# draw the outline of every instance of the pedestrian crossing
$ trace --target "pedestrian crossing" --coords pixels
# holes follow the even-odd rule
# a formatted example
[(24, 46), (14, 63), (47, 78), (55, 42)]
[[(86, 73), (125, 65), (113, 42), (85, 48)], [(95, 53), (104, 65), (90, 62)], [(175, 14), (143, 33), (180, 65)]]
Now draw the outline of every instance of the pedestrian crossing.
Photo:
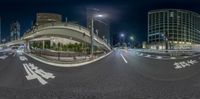
[[(4, 60), (8, 58), (10, 56), (16, 53), (12, 52), (0, 52), (0, 60)], [(13, 57), (14, 57), (14, 56), (13, 55)]]

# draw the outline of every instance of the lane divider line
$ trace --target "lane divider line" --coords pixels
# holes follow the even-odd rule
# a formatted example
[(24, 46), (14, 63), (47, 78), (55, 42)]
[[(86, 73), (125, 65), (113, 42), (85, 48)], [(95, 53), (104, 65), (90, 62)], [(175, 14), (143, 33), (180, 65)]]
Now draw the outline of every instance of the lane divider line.
[(129, 63), (127, 61), (122, 54), (120, 54), (122, 58), (125, 62), (125, 63)]

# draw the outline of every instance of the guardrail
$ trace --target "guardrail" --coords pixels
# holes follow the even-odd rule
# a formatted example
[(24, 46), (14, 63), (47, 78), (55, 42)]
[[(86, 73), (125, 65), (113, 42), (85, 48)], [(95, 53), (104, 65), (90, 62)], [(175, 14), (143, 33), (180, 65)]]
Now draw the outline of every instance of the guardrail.
[(36, 26), (35, 26), (30, 30), (26, 31), (24, 36), (28, 36), (34, 33), (39, 30), (50, 28), (54, 27), (54, 28), (58, 27), (57, 28), (59, 27), (71, 29), (78, 31), (82, 33), (84, 33), (89, 36), (90, 36), (90, 34), (89, 29), (86, 28), (80, 25), (72, 23), (61, 22), (57, 22), (55, 23), (47, 23), (42, 25)]
[[(86, 58), (87, 58), (91, 59), (90, 54), (78, 52), (69, 52), (55, 51), (43, 50), (37, 49), (39, 50), (34, 50), (32, 49), (29, 53), (36, 55), (36, 56), (45, 58), (49, 60), (53, 61), (57, 60), (55, 61), (61, 61), (65, 62), (63, 61), (68, 62), (66, 61), (73, 62), (78, 61), (80, 58), (84, 60), (86, 60)], [(94, 52), (94, 57), (98, 57), (105, 54), (104, 52), (96, 52), (95, 54)]]
[[(77, 24), (72, 23), (60, 22), (62, 23), (58, 22), (60, 23), (56, 22), (58, 23), (49, 23), (42, 25), (38, 25), (40, 26), (33, 27), (33, 29), (26, 32), (24, 36), (25, 37), (29, 36), (35, 33), (40, 30), (51, 28), (65, 28), (74, 30), (79, 31), (79, 32), (84, 34), (90, 37), (90, 31), (89, 29)], [(99, 43), (105, 46), (110, 50), (111, 50), (109, 45), (104, 41), (100, 38), (94, 34), (94, 39)]]

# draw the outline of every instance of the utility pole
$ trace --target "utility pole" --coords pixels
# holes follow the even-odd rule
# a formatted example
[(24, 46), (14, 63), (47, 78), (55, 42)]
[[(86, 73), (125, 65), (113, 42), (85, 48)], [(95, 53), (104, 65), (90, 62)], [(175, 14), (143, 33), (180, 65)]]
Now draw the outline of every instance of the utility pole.
[(93, 59), (94, 48), (94, 44), (93, 46), (94, 40), (94, 29), (93, 24), (94, 26), (93, 20), (94, 22), (93, 17), (91, 17), (91, 56)]

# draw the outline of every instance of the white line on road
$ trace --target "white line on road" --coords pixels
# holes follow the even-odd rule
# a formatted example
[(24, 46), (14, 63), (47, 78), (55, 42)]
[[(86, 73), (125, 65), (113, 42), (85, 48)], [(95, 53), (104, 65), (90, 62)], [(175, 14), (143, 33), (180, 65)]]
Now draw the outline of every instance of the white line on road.
[(14, 58), (16, 54), (16, 51), (13, 55)]
[(125, 62), (125, 63), (129, 63), (127, 61), (122, 54), (120, 54), (123, 59)]
[(140, 53), (139, 56), (143, 56), (143, 53)]
[(147, 57), (151, 57), (151, 55), (146, 55), (148, 56), (144, 56)]
[(176, 59), (176, 57), (170, 57), (170, 59)]
[(7, 58), (9, 56), (4, 55), (2, 56), (0, 56), (0, 59), (4, 59), (3, 60)]
[(163, 58), (160, 56), (155, 57), (158, 59), (159, 59)]
[(28, 75), (26, 76), (27, 80), (37, 79), (42, 85), (44, 85), (48, 83), (41, 77), (31, 70), (30, 67), (25, 64), (23, 64), (26, 72), (27, 72)]
[(37, 69), (39, 68), (37, 66), (33, 66), (35, 65), (30, 63), (29, 64), (25, 63), (23, 65), (25, 70), (27, 74), (26, 76), (27, 80), (31, 80), (36, 79), (43, 85), (47, 84), (47, 81), (44, 79), (49, 79), (49, 78), (53, 79), (56, 77), (51, 73), (46, 72), (41, 69)]
[(184, 56), (184, 58), (188, 58), (190, 56)]

